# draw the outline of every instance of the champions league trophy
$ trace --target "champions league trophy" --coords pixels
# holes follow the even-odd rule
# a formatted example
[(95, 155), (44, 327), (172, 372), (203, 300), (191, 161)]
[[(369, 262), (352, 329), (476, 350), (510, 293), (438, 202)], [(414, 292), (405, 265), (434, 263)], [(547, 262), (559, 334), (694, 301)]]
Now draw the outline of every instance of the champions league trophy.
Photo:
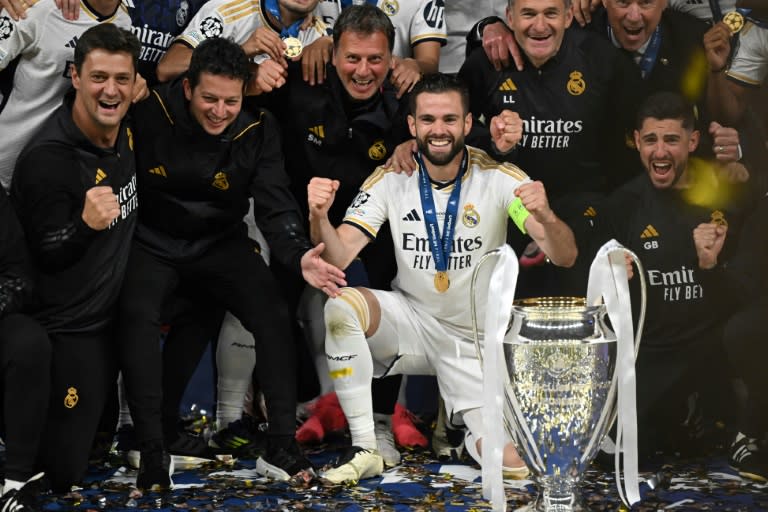
[[(474, 339), (484, 375), (484, 413), (487, 441), (483, 439), (483, 481), (485, 497), (501, 510), (505, 507), (500, 464), (504, 438), (501, 423), (530, 470), (540, 492), (535, 502), (524, 510), (568, 512), (588, 510), (580, 498), (579, 485), (582, 475), (598, 451), (605, 436), (617, 417), (617, 401), (621, 413), (617, 430), (617, 483), (622, 500), (632, 503), (639, 500), (637, 485), (636, 420), (634, 389), (634, 363), (645, 314), (646, 286), (643, 269), (636, 255), (612, 241), (601, 249), (591, 268), (588, 298), (555, 297), (527, 299), (511, 304), (517, 275), (517, 260), (508, 245), (487, 253), (479, 262), (472, 276), (471, 299)], [(475, 295), (478, 271), (491, 257), (499, 260), (489, 283), (485, 335), (482, 343), (478, 334)], [(642, 303), (636, 338), (632, 337), (632, 321), (626, 273), (625, 254), (630, 256), (638, 267), (642, 293)], [(626, 500), (621, 490), (618, 463), (622, 434), (629, 445), (624, 448)]]

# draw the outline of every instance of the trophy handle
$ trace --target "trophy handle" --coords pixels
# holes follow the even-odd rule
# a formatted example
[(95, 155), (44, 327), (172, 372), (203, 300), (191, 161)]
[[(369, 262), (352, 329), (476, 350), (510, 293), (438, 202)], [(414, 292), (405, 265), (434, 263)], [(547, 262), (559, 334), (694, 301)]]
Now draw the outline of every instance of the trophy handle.
[[(629, 256), (637, 267), (639, 276), (641, 291), (641, 302), (637, 325), (635, 330), (634, 349), (635, 360), (637, 357), (644, 327), (647, 304), (647, 285), (644, 268), (639, 258), (636, 253), (622, 246), (609, 250), (609, 254), (617, 251)], [(613, 425), (617, 419), (618, 411), (617, 407), (605, 408), (596, 424), (595, 432), (607, 432)], [(607, 403), (615, 403), (617, 391), (617, 383), (618, 375), (614, 374), (608, 394)], [(602, 443), (603, 437), (599, 439), (593, 438), (582, 456), (582, 461), (592, 457), (589, 455), (600, 446), (595, 443)], [(610, 418), (604, 430), (602, 426), (606, 419), (606, 414), (610, 411)]]
[[(487, 252), (481, 257), (473, 270), (470, 286), (470, 302), (473, 340), (481, 369), (484, 363), (477, 318), (476, 295), (476, 284), (480, 269), (490, 258), (499, 258), (501, 254), (501, 247)], [(525, 451), (531, 454), (531, 464), (538, 471), (543, 471), (544, 467), (543, 459), (536, 448), (533, 435), (522, 417), (519, 422), (522, 433), (516, 430), (510, 421), (507, 414), (502, 414), (503, 421), (505, 429), (516, 444), (526, 441), (531, 449)], [(511, 384), (505, 371), (505, 378), (503, 383), (504, 393), (504, 406), (513, 416), (517, 416), (520, 409), (514, 394), (510, 389)]]

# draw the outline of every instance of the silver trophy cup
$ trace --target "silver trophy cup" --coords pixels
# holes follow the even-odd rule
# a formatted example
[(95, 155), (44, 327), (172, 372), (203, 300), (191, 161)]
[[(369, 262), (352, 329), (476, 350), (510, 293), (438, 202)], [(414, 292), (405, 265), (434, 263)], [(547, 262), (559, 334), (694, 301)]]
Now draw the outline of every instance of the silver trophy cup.
[[(540, 492), (535, 502), (527, 508), (532, 510), (566, 512), (589, 510), (580, 499), (579, 485), (583, 474), (597, 453), (605, 436), (616, 418), (617, 390), (617, 339), (609, 324), (604, 305), (589, 306), (584, 298), (548, 297), (516, 301), (513, 306), (509, 326), (503, 345), (507, 380), (504, 384), (504, 428), (528, 466)], [(475, 268), (472, 290), (472, 312), (478, 356), (482, 361), (482, 348), (477, 331), (474, 287), (478, 271), (485, 258)], [(640, 325), (635, 341), (635, 353), (641, 330)], [(645, 284), (641, 277), (642, 292), (645, 296)], [(639, 261), (632, 253), (623, 249), (632, 256), (639, 266)], [(643, 299), (641, 322), (645, 312)], [(485, 256), (493, 256), (493, 251)]]

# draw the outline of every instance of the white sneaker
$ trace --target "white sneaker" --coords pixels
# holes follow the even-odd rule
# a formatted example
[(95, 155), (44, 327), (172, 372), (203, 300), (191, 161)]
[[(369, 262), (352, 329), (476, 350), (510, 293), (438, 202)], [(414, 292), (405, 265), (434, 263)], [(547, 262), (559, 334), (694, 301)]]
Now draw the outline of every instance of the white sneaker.
[(370, 478), (381, 475), (384, 469), (384, 464), (382, 456), (376, 450), (369, 450), (353, 446), (342, 454), (336, 466), (324, 472), (321, 476), (321, 478), (331, 483), (337, 484), (342, 483), (356, 483), (362, 479)]
[(399, 465), (401, 461), (401, 455), (395, 444), (394, 438), (391, 427), (391, 418), (387, 415), (374, 414), (374, 428), (379, 454), (382, 456), (384, 464), (388, 467), (393, 467)]

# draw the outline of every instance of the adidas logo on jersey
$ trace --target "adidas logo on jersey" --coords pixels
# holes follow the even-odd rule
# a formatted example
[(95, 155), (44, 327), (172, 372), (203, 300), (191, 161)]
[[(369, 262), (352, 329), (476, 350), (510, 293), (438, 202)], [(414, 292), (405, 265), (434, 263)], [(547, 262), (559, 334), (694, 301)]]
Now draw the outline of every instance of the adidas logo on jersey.
[(416, 209), (412, 209), (407, 215), (402, 218), (403, 221), (420, 221), (422, 220), (419, 214)]
[(96, 172), (95, 181), (96, 184), (98, 185), (101, 181), (107, 177), (107, 175), (102, 169), (98, 168)]
[(659, 235), (658, 231), (651, 225), (649, 223), (643, 231), (640, 236), (641, 239), (646, 240), (643, 244), (643, 248), (647, 250), (654, 249), (658, 249), (659, 245), (657, 240), (648, 240), (653, 238), (657, 238)]
[(318, 125), (308, 128), (309, 132), (307, 140), (318, 146), (322, 146), (322, 141), (325, 136), (324, 129), (324, 125)]
[(152, 168), (147, 171), (151, 174), (153, 174), (164, 177), (167, 177), (166, 168), (165, 170), (164, 166), (160, 165), (160, 166), (153, 168)]
[(507, 78), (499, 87), (500, 92), (501, 91), (515, 91), (518, 89), (517, 88), (514, 82), (509, 78)]
[(71, 39), (65, 44), (65, 47), (74, 49), (76, 47), (78, 40), (78, 36), (76, 36)]

